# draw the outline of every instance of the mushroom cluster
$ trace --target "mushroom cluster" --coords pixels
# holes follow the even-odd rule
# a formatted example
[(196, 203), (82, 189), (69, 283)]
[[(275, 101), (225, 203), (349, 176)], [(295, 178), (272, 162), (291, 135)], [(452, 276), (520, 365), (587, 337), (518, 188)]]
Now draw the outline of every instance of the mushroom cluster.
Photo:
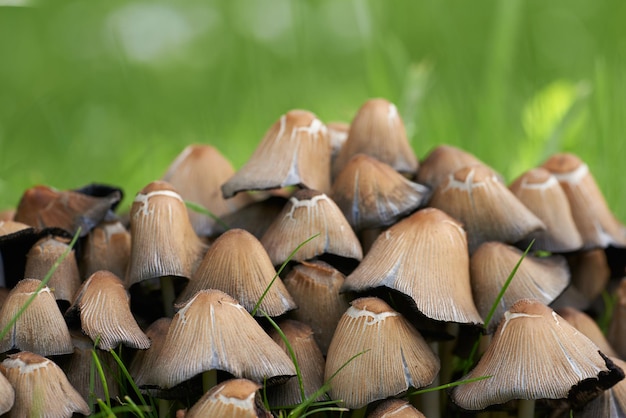
[[(97, 399), (120, 407), (143, 398), (124, 391), (123, 379), (132, 379), (142, 395), (157, 398), (160, 415), (270, 417), (274, 411), (352, 411), (352, 416), (472, 416), (486, 409), (501, 411), (502, 416), (626, 416), (623, 362), (626, 351), (626, 229), (611, 212), (585, 163), (573, 154), (556, 154), (507, 185), (500, 174), (471, 154), (446, 144), (436, 147), (419, 162), (410, 145), (397, 107), (383, 98), (365, 101), (350, 124), (325, 124), (308, 110), (290, 110), (270, 128), (247, 163), (237, 172), (215, 147), (191, 144), (168, 166), (162, 179), (154, 179), (136, 194), (128, 214), (115, 214), (122, 191), (98, 184), (67, 192), (40, 185), (26, 191), (15, 210), (0, 221), (0, 413), (10, 416), (91, 414), (99, 410)], [(89, 378), (97, 358), (103, 378)], [(608, 318), (605, 333), (597, 325), (601, 318)], [(452, 388), (447, 392), (429, 391), (441, 385)]]

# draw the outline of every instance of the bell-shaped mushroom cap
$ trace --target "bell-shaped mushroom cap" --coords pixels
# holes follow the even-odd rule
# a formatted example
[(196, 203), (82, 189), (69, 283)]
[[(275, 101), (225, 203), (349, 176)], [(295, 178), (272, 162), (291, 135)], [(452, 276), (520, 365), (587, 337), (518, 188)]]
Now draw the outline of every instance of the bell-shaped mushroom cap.
[[(559, 296), (569, 284), (570, 276), (566, 261), (562, 256), (538, 257), (527, 255), (521, 263), (516, 273), (493, 314), (492, 320), (487, 325), (489, 333), (494, 331), (500, 321), (505, 311), (511, 307), (517, 300), (527, 298), (535, 299), (545, 304), (549, 304)], [(470, 259), (470, 272), (473, 296), (477, 307), (482, 317), (486, 318), (494, 302), (509, 276), (523, 255), (522, 251), (517, 248), (498, 242), (486, 242), (479, 247)]]
[[(209, 145), (195, 144), (186, 147), (172, 163), (163, 177), (165, 181), (169, 182), (179, 193), (184, 200), (193, 202), (202, 206), (215, 216), (220, 217), (226, 214), (231, 213), (252, 202), (252, 198), (247, 194), (240, 194), (230, 199), (223, 199), (220, 186), (236, 172), (228, 160), (215, 148)], [(196, 233), (200, 236), (209, 236), (215, 232), (216, 220), (204, 214), (188, 209), (189, 218)]]
[(574, 251), (582, 247), (582, 239), (573, 218), (567, 197), (556, 178), (547, 170), (541, 167), (527, 171), (516, 179), (509, 187), (515, 196), (543, 222), (546, 227), (545, 230), (533, 232), (522, 241), (522, 246), (526, 246), (534, 239), (533, 249), (560, 253)]
[(60, 191), (47, 186), (39, 185), (26, 190), (22, 196), (15, 214), (14, 220), (37, 228), (58, 227), (73, 235), (80, 226), (81, 230), (80, 236), (85, 236), (96, 225), (106, 217), (109, 212), (118, 204), (122, 197), (121, 190), (102, 186), (102, 194), (96, 195), (90, 195), (86, 189), (87, 193), (79, 191)]
[(84, 333), (97, 343), (97, 347), (104, 350), (116, 348), (120, 344), (139, 349), (147, 349), (150, 345), (150, 341), (139, 327), (130, 310), (130, 298), (120, 278), (108, 271), (102, 270), (90, 276), (82, 285), (66, 315), (73, 315), (77, 310), (80, 314), (81, 327)]
[(599, 349), (603, 353), (609, 357), (616, 357), (617, 355), (604, 335), (597, 323), (587, 314), (577, 309), (570, 307), (565, 307), (554, 310), (559, 315), (575, 328), (589, 338)]
[(0, 236), (11, 234), (22, 230), (32, 228), (32, 227), (24, 223), (10, 220), (0, 220)]
[(534, 231), (546, 229), (542, 222), (512, 194), (490, 169), (484, 166), (478, 165), (463, 168), (450, 175), (447, 180), (438, 185), (428, 205), (441, 209), (462, 223), (467, 233), (470, 254), (484, 242), (491, 241), (498, 241), (512, 244), (521, 240)]
[(385, 163), (400, 173), (413, 177), (418, 167), (418, 163), (407, 137), (404, 124), (395, 105), (382, 98), (375, 98), (365, 102), (358, 111), (351, 124), (347, 139), (333, 164), (333, 177), (337, 176), (352, 157), (359, 153), (368, 155)]
[[(45, 278), (49, 271), (57, 261), (69, 247), (69, 241), (63, 238), (48, 236), (38, 241), (30, 250), (27, 254), (27, 258), (24, 277), (42, 280)], [(74, 295), (80, 286), (81, 282), (78, 266), (73, 248), (58, 266), (50, 278), (47, 284), (53, 291), (54, 296), (56, 300), (62, 300), (71, 303)]]
[(460, 169), (468, 166), (481, 165), (485, 164), (473, 155), (454, 146), (442, 144), (437, 146), (429, 152), (428, 156), (421, 162), (416, 178), (417, 182), (428, 186), (434, 189), (443, 181), (447, 179), (449, 175), (454, 173)]
[(251, 418), (272, 418), (271, 413), (264, 408), (262, 400), (258, 392), (262, 385), (246, 379), (232, 379), (221, 383), (214, 387), (203, 395), (201, 399), (183, 416), (187, 418), (224, 417)]
[(573, 217), (583, 240), (583, 249), (589, 249), (599, 247), (605, 248), (611, 245), (622, 247), (626, 246), (626, 228), (618, 221), (610, 210), (603, 195), (590, 172), (588, 166), (579, 158), (572, 154), (563, 153), (554, 155), (544, 163), (543, 167), (550, 171), (557, 179), (568, 197)]
[[(51, 355), (67, 354), (73, 351), (70, 334), (68, 328), (49, 288), (45, 287), (38, 291), (37, 289), (41, 282), (34, 279), (23, 279), (13, 288), (4, 303), (0, 312), (0, 330), (4, 329), (16, 315), (18, 318), (0, 342), (0, 353), (5, 352), (14, 348), (21, 350), (33, 352), (44, 356)], [(27, 309), (18, 315), (27, 300), (37, 291), (37, 295)]]
[(296, 305), (280, 278), (276, 277), (276, 272), (268, 255), (260, 242), (250, 233), (241, 229), (231, 229), (220, 236), (209, 249), (178, 300), (180, 302), (187, 302), (198, 290), (209, 289), (218, 289), (232, 296), (251, 313), (259, 300), (264, 295), (256, 314), (262, 317), (264, 312), (273, 317), (281, 315), (289, 310), (295, 309)]
[(0, 414), (3, 414), (7, 412), (13, 407), (15, 400), (15, 392), (9, 381), (7, 379), (1, 372), (0, 374)]
[(401, 399), (394, 399), (393, 398), (381, 402), (371, 413), (367, 415), (367, 418), (427, 418), (421, 412), (411, 405), (408, 401)]
[(250, 314), (230, 296), (218, 290), (205, 290), (197, 292), (195, 296), (179, 309), (173, 319), (158, 357), (157, 362), (159, 368), (146, 384), (153, 384), (163, 388), (170, 388), (200, 373), (210, 370), (225, 370), (236, 377), (244, 377), (259, 383), (266, 381), (280, 380), (296, 374), (294, 365), (289, 358), (280, 348), (263, 330)]
[(7, 357), (0, 365), (0, 372), (4, 374), (15, 389), (15, 404), (6, 416), (10, 418), (41, 416), (71, 418), (73, 413), (90, 414), (90, 409), (85, 401), (69, 382), (61, 369), (52, 361), (39, 355), (28, 352), (21, 352)]
[(344, 144), (347, 140), (350, 127), (350, 124), (343, 122), (329, 122), (326, 124), (328, 131), (331, 147), (331, 154), (333, 160), (337, 155)]
[(342, 290), (364, 291), (371, 288), (384, 286), (398, 291), (407, 296), (415, 303), (418, 310), (427, 317), (439, 321), (479, 324), (483, 321), (474, 304), (471, 291), (466, 234), (458, 222), (440, 210), (433, 208), (426, 208), (415, 213), (394, 225), (382, 233), (376, 240), (362, 262), (346, 279)]
[[(302, 397), (298, 379), (294, 378), (290, 379), (285, 383), (268, 388), (267, 393), (269, 404), (273, 406), (284, 406), (301, 404), (324, 385), (324, 370), (325, 362), (324, 357), (313, 337), (313, 331), (310, 326), (298, 321), (287, 319), (277, 323), (290, 345), (300, 368), (305, 398)], [(271, 338), (288, 354), (288, 348), (278, 331), (274, 329), (270, 333)], [(323, 400), (322, 396), (317, 400)]]
[(126, 288), (143, 280), (167, 276), (175, 276), (189, 278), (200, 260), (205, 247), (195, 233), (188, 217), (186, 207), (183, 200), (171, 185), (163, 181), (156, 181), (147, 185), (141, 192), (137, 194), (131, 208), (130, 217), (130, 225), (132, 241), (129, 269), (126, 278)]
[(290, 253), (302, 243), (316, 234), (320, 235), (300, 248), (293, 256), (293, 261), (304, 261), (323, 254), (329, 254), (352, 259), (361, 260), (363, 256), (361, 246), (355, 234), (337, 205), (325, 194), (311, 190), (300, 190), (293, 195), (263, 236), (261, 242), (267, 251), (274, 265), (279, 265), (289, 258)]
[(150, 347), (146, 350), (137, 351), (129, 367), (129, 372), (133, 378), (138, 387), (146, 386), (146, 382), (152, 381), (151, 374), (158, 372), (158, 367), (157, 363), (159, 355), (164, 343), (172, 318), (164, 317), (153, 322), (146, 330), (146, 335), (151, 341)]
[(280, 213), (287, 202), (287, 198), (282, 196), (271, 195), (262, 200), (250, 204), (232, 213), (223, 216), (221, 219), (223, 223), (221, 225), (224, 230), (218, 229), (219, 232), (225, 232), (226, 227), (233, 229), (237, 228), (246, 230), (260, 240), (266, 231), (275, 219)]
[(88, 235), (83, 248), (83, 254), (81, 262), (81, 268), (83, 277), (88, 277), (97, 271), (102, 270), (107, 270), (121, 278), (125, 277), (130, 257), (131, 245), (131, 239), (130, 232), (123, 226), (121, 222), (117, 221), (104, 222), (95, 227)]
[(329, 393), (332, 399), (342, 400), (345, 406), (352, 409), (360, 408), (371, 402), (400, 394), (410, 387), (420, 388), (429, 385), (438, 373), (440, 366), (439, 360), (417, 330), (401, 315), (382, 300), (374, 297), (367, 297), (354, 300), (339, 322), (328, 351), (325, 370), (325, 382), (334, 375)]
[(264, 190), (296, 185), (301, 187), (328, 192), (330, 188), (330, 170), (331, 150), (330, 141), (326, 127), (312, 112), (301, 110), (292, 110), (283, 115), (269, 130), (247, 163), (221, 187), (224, 198), (230, 198), (238, 192), (248, 190)]
[[(303, 262), (295, 266), (285, 279), (284, 284), (298, 305), (298, 309), (291, 312), (291, 317), (307, 324), (313, 329), (314, 337), (323, 353), (326, 353), (338, 322), (342, 315), (349, 307), (349, 300), (345, 294), (339, 294), (345, 279), (343, 274), (328, 264), (320, 261), (312, 262)], [(320, 312), (325, 313), (320, 316)]]
[(619, 286), (616, 291), (617, 295), (617, 302), (614, 307), (607, 335), (608, 340), (617, 352), (620, 358), (626, 358), (626, 278), (623, 278), (620, 282)]
[[(599, 396), (595, 398), (585, 405), (582, 409), (573, 411), (573, 418), (579, 418), (614, 417), (622, 417), (626, 416), (626, 380), (622, 380), (607, 390), (602, 392)], [(617, 358), (611, 358), (610, 360), (623, 370), (626, 370), (626, 362)]]
[(357, 230), (391, 225), (404, 216), (414, 211), (423, 204), (429, 196), (429, 188), (410, 181), (386, 164), (364, 154), (358, 154), (350, 160), (335, 180), (330, 196), (341, 210), (352, 227)]
[(464, 384), (453, 388), (450, 393), (453, 401), (462, 408), (469, 410), (479, 410), (514, 399), (565, 399), (574, 408), (579, 408), (600, 392), (612, 386), (624, 377), (624, 372), (598, 350), (597, 346), (544, 304), (534, 300), (522, 299), (514, 304), (506, 313), (486, 351), (476, 366), (463, 380), (486, 376), (490, 378)]

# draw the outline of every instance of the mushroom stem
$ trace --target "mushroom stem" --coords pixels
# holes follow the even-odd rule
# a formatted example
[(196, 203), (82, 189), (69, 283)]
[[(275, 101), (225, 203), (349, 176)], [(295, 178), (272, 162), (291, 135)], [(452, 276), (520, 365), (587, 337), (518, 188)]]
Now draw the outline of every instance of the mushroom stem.
[(174, 315), (174, 308), (175, 292), (174, 287), (173, 280), (172, 276), (163, 276), (160, 278), (161, 292), (163, 303), (164, 312), (166, 317), (172, 318)]
[(364, 418), (367, 409), (367, 405), (364, 406), (358, 409), (353, 410), (351, 414), (351, 418)]
[(169, 400), (163, 399), (158, 399), (158, 414), (159, 418), (169, 418), (170, 416), (171, 403)]
[[(431, 391), (421, 394), (421, 403), (420, 401), (421, 408), (421, 412), (426, 416), (430, 418), (438, 418), (441, 416), (440, 399), (440, 391)], [(431, 348), (434, 353), (438, 353), (440, 348), (439, 343), (435, 341), (429, 343)], [(432, 383), (427, 387), (436, 387), (440, 385), (440, 378), (441, 374), (437, 374)]]
[(202, 373), (202, 376), (203, 390), (205, 393), (215, 386), (217, 385), (217, 371), (216, 369), (212, 369)]
[(526, 400), (528, 399), (521, 399), (518, 403), (518, 418), (534, 418), (535, 401), (534, 399)]

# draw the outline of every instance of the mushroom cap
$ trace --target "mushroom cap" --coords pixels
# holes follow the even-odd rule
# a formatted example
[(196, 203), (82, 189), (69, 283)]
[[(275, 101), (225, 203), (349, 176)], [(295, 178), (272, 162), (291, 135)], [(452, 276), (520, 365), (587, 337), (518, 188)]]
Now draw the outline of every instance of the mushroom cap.
[(85, 401), (69, 382), (61, 369), (51, 360), (33, 353), (23, 351), (9, 356), (0, 364), (0, 372), (5, 375), (15, 390), (15, 404), (6, 417), (23, 417), (38, 416), (65, 417), (70, 418), (76, 412), (86, 415), (90, 415), (90, 409)]
[(376, 240), (362, 262), (346, 279), (342, 288), (344, 290), (360, 291), (383, 286), (396, 290), (409, 297), (421, 313), (434, 320), (476, 324), (482, 324), (483, 321), (474, 304), (471, 291), (466, 233), (458, 222), (439, 209), (427, 208), (418, 211), (384, 231)]
[(354, 300), (339, 322), (328, 351), (325, 370), (325, 382), (334, 375), (329, 393), (331, 398), (341, 400), (346, 407), (353, 409), (361, 408), (371, 402), (400, 394), (410, 387), (421, 388), (431, 383), (439, 371), (439, 360), (417, 330), (401, 315), (382, 300), (374, 297), (367, 297)]
[(418, 183), (426, 185), (434, 189), (451, 174), (464, 167), (476, 165), (484, 165), (483, 162), (473, 155), (456, 147), (449, 145), (443, 144), (437, 146), (430, 151), (428, 155), (421, 163), (417, 173), (416, 180)]
[(267, 253), (259, 240), (247, 231), (240, 229), (231, 229), (224, 233), (214, 242), (205, 255), (201, 263), (179, 298), (178, 302), (186, 302), (198, 291), (204, 289), (218, 289), (232, 296), (251, 313), (260, 299), (264, 295), (256, 315), (263, 316), (263, 312), (272, 317), (279, 316), (290, 310), (295, 309), (296, 305), (277, 273)]
[[(626, 416), (626, 380), (622, 380), (612, 387), (605, 391), (585, 405), (580, 411), (574, 411), (574, 418), (594, 417), (621, 417)], [(614, 363), (623, 370), (626, 370), (626, 362), (617, 358), (610, 358)]]
[(269, 380), (280, 380), (296, 374), (294, 366), (290, 359), (240, 304), (230, 296), (218, 290), (201, 290), (185, 304), (181, 306), (171, 322), (167, 335), (156, 360), (159, 367), (145, 383), (157, 385), (162, 388), (170, 388), (200, 373), (210, 370), (225, 370), (236, 377), (243, 377), (260, 383)]
[(261, 385), (255, 382), (245, 379), (232, 379), (221, 383), (214, 387), (203, 395), (201, 399), (185, 414), (185, 418), (220, 417), (263, 418), (269, 418), (273, 416), (265, 409), (258, 393)]
[[(29, 351), (42, 355), (51, 355), (68, 354), (73, 351), (71, 337), (66, 323), (49, 288), (45, 286), (38, 291), (36, 296), (28, 307), (18, 318), (0, 342), (0, 353), (16, 348), (20, 350)], [(25, 303), (36, 292), (41, 281), (34, 279), (23, 279), (11, 290), (0, 311), (0, 330), (4, 329), (18, 313)]]
[(418, 167), (418, 163), (407, 137), (404, 124), (395, 105), (383, 98), (374, 98), (366, 101), (361, 107), (351, 122), (347, 140), (340, 150), (333, 164), (333, 177), (337, 176), (352, 157), (359, 153), (368, 155), (391, 166), (395, 170), (406, 175), (413, 177)]
[(291, 110), (284, 115), (271, 127), (246, 164), (227, 181), (221, 187), (224, 198), (230, 198), (240, 191), (251, 190), (264, 190), (296, 185), (300, 187), (328, 192), (330, 188), (330, 172), (331, 146), (326, 126), (311, 112), (303, 110)]
[(577, 309), (570, 307), (564, 307), (555, 310), (558, 314), (574, 327), (590, 339), (599, 349), (603, 353), (609, 357), (616, 357), (617, 355), (604, 335), (597, 323), (587, 314)]
[(15, 400), (15, 391), (5, 376), (0, 372), (0, 414), (3, 414), (9, 411), (13, 407)]
[(151, 343), (150, 347), (146, 350), (138, 350), (135, 354), (129, 368), (129, 372), (139, 388), (147, 385), (147, 382), (154, 380), (151, 375), (158, 372), (158, 360), (159, 354), (163, 346), (172, 318), (167, 317), (163, 317), (150, 324), (146, 330), (145, 334), (150, 339)]
[[(162, 179), (171, 184), (179, 193), (184, 200), (194, 202), (206, 208), (209, 212), (218, 217), (234, 212), (252, 202), (252, 198), (247, 194), (241, 194), (226, 200), (221, 193), (221, 185), (235, 173), (233, 166), (215, 147), (204, 144), (193, 144), (186, 147), (171, 164)], [(193, 228), (199, 236), (210, 236), (215, 232), (216, 220), (204, 214), (188, 209), (188, 215)]]
[(279, 265), (284, 262), (298, 245), (316, 234), (321, 234), (300, 248), (293, 256), (292, 260), (297, 261), (307, 260), (323, 254), (330, 254), (350, 259), (361, 260), (363, 256), (361, 246), (355, 234), (339, 208), (326, 194), (311, 190), (299, 190), (289, 200), (281, 212), (262, 237), (261, 241), (274, 265)]
[(120, 278), (125, 277), (130, 258), (131, 246), (131, 236), (129, 231), (125, 228), (121, 222), (116, 220), (109, 222), (102, 222), (91, 231), (87, 237), (83, 250), (83, 256), (80, 264), (83, 277), (87, 277), (99, 270), (106, 270), (110, 271)]
[(583, 243), (582, 239), (574, 221), (567, 196), (559, 184), (558, 180), (546, 169), (540, 167), (529, 170), (518, 177), (509, 187), (513, 194), (544, 223), (547, 229), (533, 232), (524, 239), (521, 244), (526, 246), (534, 239), (533, 249), (560, 253), (574, 251), (582, 247)]
[(154, 181), (142, 189), (136, 196), (130, 212), (131, 248), (130, 262), (126, 278), (127, 289), (134, 284), (143, 280), (167, 276), (175, 276), (189, 278), (204, 252), (204, 246), (195, 233), (187, 215), (187, 210), (182, 198), (171, 185), (163, 181)]
[[(491, 322), (487, 325), (489, 333), (494, 331), (504, 314), (517, 300), (527, 298), (535, 299), (545, 304), (549, 304), (557, 298), (566, 288), (570, 282), (570, 275), (566, 260), (561, 256), (538, 257), (528, 254), (521, 263), (507, 290), (504, 294), (494, 313)], [(485, 242), (475, 251), (470, 260), (470, 271), (473, 297), (477, 307), (482, 317), (486, 318), (494, 302), (509, 276), (523, 255), (522, 251), (515, 247), (499, 242)]]
[(469, 410), (480, 410), (492, 405), (501, 404), (514, 399), (566, 399), (573, 408), (578, 408), (600, 392), (612, 386), (624, 377), (624, 372), (598, 350), (597, 346), (544, 304), (532, 299), (522, 299), (515, 303), (506, 313), (486, 351), (476, 366), (463, 380), (485, 376), (489, 378), (454, 387), (450, 392), (453, 401), (462, 408)]
[(490, 168), (480, 165), (476, 165), (463, 168), (448, 176), (447, 180), (438, 185), (428, 205), (441, 209), (462, 223), (467, 233), (470, 254), (474, 252), (483, 242), (492, 241), (499, 241), (512, 244), (518, 242), (534, 231), (545, 229), (545, 225), (511, 193)]
[(617, 302), (614, 306), (607, 334), (607, 338), (608, 340), (621, 358), (626, 358), (626, 278), (622, 278), (616, 291), (617, 297)]
[(414, 211), (424, 203), (430, 195), (430, 190), (420, 184), (410, 181), (386, 164), (364, 154), (357, 154), (347, 163), (334, 182), (330, 196), (341, 210), (352, 227), (357, 230), (391, 225), (404, 216)]
[(130, 310), (130, 298), (120, 278), (108, 271), (102, 270), (94, 273), (83, 283), (66, 315), (79, 311), (82, 330), (87, 335), (95, 342), (97, 342), (97, 347), (104, 350), (110, 350), (121, 344), (138, 349), (147, 349), (150, 345), (150, 341), (137, 324)]
[(588, 167), (578, 156), (568, 153), (554, 154), (542, 165), (556, 177), (568, 198), (574, 220), (583, 240), (583, 249), (588, 249), (600, 247), (605, 248), (611, 245), (621, 247), (626, 247), (626, 228), (618, 221), (610, 210), (603, 195), (590, 172)]
[(426, 418), (425, 415), (420, 412), (407, 401), (402, 399), (394, 399), (393, 398), (381, 402), (371, 413), (367, 415), (367, 418)]

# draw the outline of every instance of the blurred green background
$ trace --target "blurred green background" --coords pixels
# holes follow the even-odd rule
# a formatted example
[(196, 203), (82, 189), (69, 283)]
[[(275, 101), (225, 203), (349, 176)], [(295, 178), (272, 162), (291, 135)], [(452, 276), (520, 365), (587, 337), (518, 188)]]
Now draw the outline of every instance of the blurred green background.
[(0, 119), (0, 209), (15, 206), (24, 189), (41, 182), (64, 190), (97, 181), (120, 186), (126, 191), (125, 208), (144, 184), (161, 177), (174, 157), (189, 143), (213, 143), (238, 168), (246, 161), (269, 126), (290, 108), (304, 108), (314, 112), (324, 121), (350, 121), (361, 104), (370, 97), (385, 97), (398, 105), (418, 158), (423, 158), (431, 148), (440, 143), (454, 144), (470, 151), (505, 175), (509, 181), (556, 151), (573, 151), (588, 163), (613, 210), (622, 221), (626, 220), (626, 175), (622, 172), (626, 149), (624, 135), (626, 124), (626, 2), (615, 0), (508, 0), (504, 1), (424, 0), (353, 1), (329, 0), (118, 1), (58, 1), (0, 0)]

